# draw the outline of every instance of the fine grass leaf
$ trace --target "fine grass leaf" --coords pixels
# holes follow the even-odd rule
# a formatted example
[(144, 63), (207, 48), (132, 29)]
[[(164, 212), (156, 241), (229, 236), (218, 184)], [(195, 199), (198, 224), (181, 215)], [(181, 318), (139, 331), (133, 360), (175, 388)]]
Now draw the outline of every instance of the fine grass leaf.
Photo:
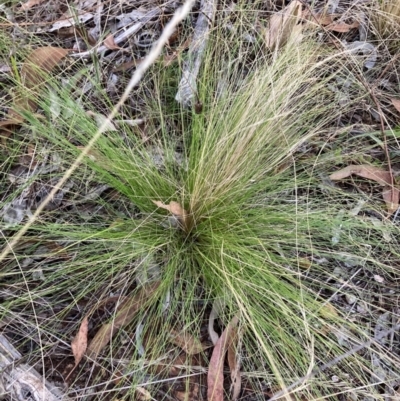
[(270, 20), (269, 27), (266, 31), (265, 39), (267, 47), (271, 49), (278, 48), (286, 43), (293, 34), (298, 32), (294, 29), (298, 23), (300, 19), (302, 10), (302, 3), (298, 0), (293, 0), (281, 13), (276, 13), (272, 16)]
[(158, 288), (161, 282), (154, 282), (143, 286), (135, 295), (134, 295), (126, 300), (122, 305), (112, 322), (106, 324), (102, 326), (88, 346), (86, 355), (91, 358), (96, 358), (109, 342), (113, 336), (117, 331), (131, 322), (138, 312), (145, 304)]
[(85, 112), (87, 113), (86, 114), (92, 117), (96, 122), (99, 128), (104, 124), (106, 124), (105, 129), (104, 127), (104, 132), (112, 131), (116, 131), (117, 130), (115, 126), (112, 122), (107, 119), (107, 117), (99, 113), (96, 113), (90, 110)]
[(199, 339), (198, 339), (186, 332), (173, 329), (171, 329), (169, 333), (169, 341), (174, 344), (180, 348), (188, 355), (195, 355), (200, 353), (208, 347), (201, 343)]
[(237, 315), (235, 316), (228, 325), (223, 332), (217, 343), (214, 348), (211, 358), (208, 372), (207, 381), (207, 397), (208, 401), (224, 401), (223, 376), (224, 360), (230, 337), (231, 338), (233, 330), (237, 325), (239, 320)]
[(391, 98), (390, 101), (391, 99), (392, 104), (396, 109), (399, 113), (400, 111), (400, 99)]
[(381, 185), (391, 185), (391, 176), (389, 172), (381, 168), (368, 165), (350, 165), (330, 175), (330, 179), (334, 181), (342, 180), (354, 174), (367, 179), (372, 180), (376, 182)]
[(87, 341), (88, 331), (88, 317), (86, 316), (83, 320), (81, 324), (78, 332), (75, 337), (71, 342), (71, 346), (75, 361), (75, 366), (77, 366), (83, 357), (86, 351), (87, 347), (88, 339)]
[(338, 317), (338, 313), (335, 307), (330, 302), (326, 302), (320, 310), (319, 312), (321, 316), (322, 316), (326, 319), (334, 319)]
[(239, 396), (241, 388), (241, 379), (240, 366), (238, 356), (238, 349), (239, 335), (238, 328), (234, 327), (232, 330), (232, 335), (228, 338), (227, 355), (228, 363), (230, 371), (231, 381), (231, 397), (232, 401), (236, 401)]

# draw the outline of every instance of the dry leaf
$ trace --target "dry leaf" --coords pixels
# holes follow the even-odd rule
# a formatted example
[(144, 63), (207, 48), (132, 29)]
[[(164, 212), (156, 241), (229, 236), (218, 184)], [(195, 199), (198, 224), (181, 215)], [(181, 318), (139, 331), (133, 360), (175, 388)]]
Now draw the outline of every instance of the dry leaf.
[(228, 345), (228, 341), (232, 334), (233, 329), (237, 326), (239, 318), (235, 316), (225, 329), (222, 334), (214, 348), (211, 358), (208, 372), (207, 381), (207, 397), (208, 401), (224, 401), (223, 376), (223, 372), (225, 355)]
[(335, 181), (344, 179), (354, 174), (364, 178), (372, 180), (376, 182), (381, 185), (391, 185), (391, 176), (389, 172), (384, 170), (381, 168), (368, 165), (350, 165), (330, 175), (330, 179)]
[(148, 401), (153, 399), (150, 392), (143, 387), (137, 386), (135, 389), (136, 395), (139, 401)]
[(194, 337), (188, 333), (171, 329), (169, 332), (169, 341), (176, 345), (180, 348), (188, 355), (195, 355), (200, 353), (206, 349), (207, 347), (200, 342), (200, 340)]
[(102, 326), (96, 334), (87, 349), (86, 355), (91, 358), (95, 359), (109, 342), (114, 334), (121, 328), (129, 324), (133, 319), (137, 313), (146, 303), (154, 293), (160, 284), (160, 282), (154, 282), (141, 287), (134, 296), (130, 297), (122, 304), (120, 309), (116, 314), (115, 318), (109, 323)]
[(392, 99), (390, 99), (393, 105), (399, 113), (400, 111), (400, 99), (390, 98)]
[(318, 25), (325, 26), (327, 30), (342, 33), (349, 32), (351, 29), (358, 28), (360, 24), (358, 21), (354, 21), (353, 23), (349, 24), (342, 22), (335, 22), (334, 19), (340, 15), (338, 14), (334, 14), (312, 13), (306, 9), (303, 13), (302, 18), (307, 21), (311, 24), (314, 23), (314, 26), (318, 27)]
[(184, 226), (185, 226), (185, 222), (187, 217), (188, 217), (188, 213), (178, 202), (172, 201), (167, 205), (160, 201), (153, 201), (155, 200), (151, 201), (157, 206), (168, 211), (177, 217), (183, 225)]
[[(42, 89), (40, 84), (45, 83), (45, 75), (42, 73), (49, 72), (67, 55), (69, 51), (61, 48), (53, 47), (48, 46), (36, 49), (28, 56), (22, 67), (21, 72), (22, 83), (24, 87), (35, 91), (39, 91)], [(10, 109), (8, 113), (8, 119), (0, 122), (0, 127), (10, 128), (20, 125), (24, 119), (18, 111), (19, 110), (34, 112), (36, 108), (36, 104), (34, 100), (30, 99), (23, 89), (18, 91), (13, 100), (13, 108)]]
[(358, 28), (360, 24), (359, 23), (358, 21), (355, 21), (351, 24), (349, 24), (341, 22), (336, 23), (334, 22), (326, 27), (326, 29), (332, 31), (340, 33), (345, 33), (350, 31), (351, 29)]
[(238, 349), (237, 351), (239, 338), (238, 328), (234, 327), (232, 330), (232, 335), (228, 339), (227, 355), (228, 363), (230, 371), (231, 379), (231, 397), (232, 401), (236, 401), (239, 396), (241, 388), (241, 380), (240, 365), (238, 357)]
[(351, 165), (334, 173), (330, 177), (331, 180), (341, 180), (348, 177), (353, 174), (355, 174), (364, 178), (372, 180), (379, 184), (384, 186), (382, 193), (383, 198), (386, 204), (389, 216), (391, 215), (398, 209), (399, 205), (399, 189), (391, 185), (392, 178), (389, 172), (378, 167), (367, 165)]
[(86, 316), (83, 320), (80, 327), (78, 332), (75, 337), (71, 342), (71, 346), (75, 361), (75, 366), (77, 366), (81, 360), (85, 353), (87, 348), (88, 323), (88, 317)]
[(46, 1), (47, 0), (28, 0), (27, 2), (21, 5), (20, 10), (22, 10), (24, 11), (29, 9)]
[(62, 48), (49, 46), (45, 47), (41, 47), (34, 50), (27, 58), (24, 63), (21, 71), (22, 83), (28, 88), (32, 88), (44, 82), (45, 78), (44, 73), (49, 73), (55, 68), (62, 59), (66, 57), (69, 52), (70, 51)]
[(338, 16), (337, 14), (314, 13), (308, 9), (306, 9), (302, 14), (303, 19), (315, 24), (319, 24), (324, 26), (333, 23), (334, 19), (334, 18)]
[(388, 212), (389, 216), (390, 216), (395, 212), (396, 212), (399, 207), (399, 189), (395, 187), (393, 188), (390, 186), (385, 186), (382, 192), (382, 196), (385, 202)]
[(122, 48), (116, 44), (114, 40), (114, 36), (111, 34), (107, 36), (103, 43), (105, 47), (106, 47), (111, 50), (118, 50)]
[(273, 15), (270, 20), (269, 27), (266, 31), (266, 36), (265, 38), (267, 47), (271, 49), (278, 48), (286, 43), (293, 34), (298, 33), (296, 29), (294, 33), (295, 26), (298, 24), (301, 17), (302, 9), (302, 5), (301, 1), (297, 0), (293, 0), (285, 9), (280, 12)]

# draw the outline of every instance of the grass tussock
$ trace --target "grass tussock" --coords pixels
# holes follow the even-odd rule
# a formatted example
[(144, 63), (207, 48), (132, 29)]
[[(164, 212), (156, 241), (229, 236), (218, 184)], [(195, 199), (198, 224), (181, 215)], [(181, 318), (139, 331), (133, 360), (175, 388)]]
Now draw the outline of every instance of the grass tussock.
[[(311, 157), (303, 157), (305, 148), (328, 139), (328, 126), (343, 112), (329, 84), (350, 75), (350, 71), (332, 54), (323, 59), (316, 43), (305, 41), (284, 48), (274, 60), (257, 58), (251, 62), (232, 64), (225, 62), (233, 55), (217, 42), (211, 46), (201, 75), (198, 96), (204, 107), (201, 114), (181, 109), (171, 102), (174, 65), (161, 74), (151, 74), (136, 91), (158, 93), (156, 98), (144, 97), (149, 117), (145, 128), (128, 125), (123, 111), (99, 140), (71, 180), (75, 192), (66, 212), (47, 210), (29, 230), (19, 248), (6, 260), (4, 278), (9, 285), (19, 288), (0, 307), (2, 317), (18, 322), (41, 344), (37, 354), (47, 355), (54, 341), (60, 342), (58, 350), (70, 354), (69, 343), (83, 315), (112, 296), (122, 299), (139, 291), (145, 283), (160, 280), (160, 285), (126, 330), (121, 330), (97, 359), (86, 361), (84, 369), (93, 365), (89, 389), (99, 400), (107, 395), (102, 390), (112, 383), (114, 391), (134, 392), (136, 387), (145, 387), (158, 399), (165, 389), (162, 377), (168, 377), (180, 354), (168, 335), (176, 329), (200, 339), (211, 309), (217, 302), (221, 305), (217, 330), (222, 330), (235, 315), (239, 316), (241, 365), (244, 377), (262, 400), (262, 388), (282, 389), (370, 337), (368, 316), (362, 328), (333, 306), (333, 299), (346, 295), (346, 285), (335, 287), (330, 284), (335, 268), (347, 264), (361, 277), (360, 282), (367, 281), (370, 272), (378, 272), (383, 276), (395, 274), (394, 260), (398, 257), (398, 228), (385, 219), (378, 225), (351, 213), (359, 200), (359, 194), (344, 193), (323, 179), (338, 160), (322, 146)], [(52, 88), (55, 95), (39, 100), (45, 119), (30, 113), (25, 129), (37, 142), (37, 153), (51, 152), (62, 167), (50, 175), (57, 179), (95, 134), (99, 124), (87, 112), (92, 105), (70, 85)], [(344, 359), (327, 371), (301, 383), (292, 396), (304, 399), (335, 399), (341, 393), (380, 398), (376, 388), (369, 385), (372, 370), (371, 355), (376, 355), (390, 367), (399, 362), (383, 352), (379, 343)], [(176, 202), (188, 213), (184, 223), (167, 211), (156, 206), (153, 201)], [(79, 204), (90, 192), (91, 182), (109, 186), (105, 193), (90, 201), (91, 207), (85, 210)], [(45, 260), (51, 243), (54, 262), (24, 269), (26, 255), (37, 255), (37, 260)], [(113, 316), (113, 312), (96, 312), (91, 319), (90, 335)], [(180, 374), (184, 378), (203, 372), (187, 355)], [(78, 397), (82, 396), (78, 383), (71, 383)], [(72, 320), (77, 322), (65, 331), (61, 326)], [(370, 202), (368, 207), (382, 213), (377, 203)], [(334, 374), (340, 378), (340, 387), (330, 379)], [(391, 243), (383, 243), (383, 233), (391, 237)], [(343, 164), (355, 155), (341, 155)], [(107, 379), (97, 372), (100, 367), (107, 372)], [(19, 225), (7, 228), (10, 235), (18, 229)], [(116, 375), (121, 379), (111, 382), (109, 378)]]
[(394, 0), (383, 0), (375, 3), (375, 8), (369, 11), (369, 13), (373, 30), (379, 41), (393, 54), (399, 53), (398, 52), (400, 41), (400, 33), (399, 29), (400, 19), (400, 4)]

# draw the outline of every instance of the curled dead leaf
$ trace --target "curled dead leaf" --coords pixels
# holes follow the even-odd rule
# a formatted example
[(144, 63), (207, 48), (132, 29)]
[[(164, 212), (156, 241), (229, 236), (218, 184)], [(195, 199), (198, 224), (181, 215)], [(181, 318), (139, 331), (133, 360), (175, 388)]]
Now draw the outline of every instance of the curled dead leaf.
[[(294, 0), (280, 12), (273, 14), (270, 20), (268, 29), (266, 30), (265, 39), (267, 47), (271, 49), (276, 49), (287, 43), (292, 36), (300, 34), (299, 30), (301, 30), (301, 25), (298, 25), (301, 17), (302, 9), (302, 2), (298, 0)], [(297, 24), (298, 28), (296, 29)]]
[(83, 320), (81, 324), (78, 332), (75, 337), (71, 342), (71, 346), (75, 361), (75, 366), (77, 366), (83, 357), (86, 351), (87, 347), (88, 339), (87, 341), (88, 331), (88, 317), (86, 316)]
[(122, 48), (116, 44), (114, 38), (115, 37), (111, 34), (107, 36), (103, 43), (105, 47), (106, 47), (111, 50), (119, 50)]
[(171, 201), (168, 205), (160, 201), (153, 201), (155, 200), (151, 201), (157, 206), (168, 211), (178, 218), (178, 219), (181, 224), (182, 228), (186, 229), (186, 222), (188, 217), (188, 213), (179, 203), (175, 201)]

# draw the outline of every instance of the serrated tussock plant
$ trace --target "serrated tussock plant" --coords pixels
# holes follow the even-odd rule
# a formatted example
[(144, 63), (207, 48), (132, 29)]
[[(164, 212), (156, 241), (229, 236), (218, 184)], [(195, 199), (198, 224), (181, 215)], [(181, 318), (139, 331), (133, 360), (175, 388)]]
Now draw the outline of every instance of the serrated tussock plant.
[[(46, 344), (59, 337), (66, 348), (84, 313), (116, 293), (121, 298), (135, 294), (146, 282), (160, 280), (160, 285), (126, 331), (121, 330), (93, 363), (107, 369), (109, 378), (89, 377), (91, 389), (102, 399), (101, 389), (117, 371), (123, 376), (112, 391), (126, 391), (145, 386), (158, 399), (163, 390), (162, 373), (167, 376), (180, 349), (169, 340), (171, 330), (179, 330), (198, 338), (213, 305), (220, 304), (219, 329), (224, 328), (234, 315), (239, 316), (241, 368), (243, 375), (260, 399), (264, 399), (263, 389), (282, 389), (369, 338), (368, 321), (362, 328), (332, 306), (331, 299), (346, 292), (346, 286), (332, 287), (333, 269), (346, 263), (360, 270), (395, 274), (391, 263), (398, 255), (396, 236), (398, 229), (387, 220), (377, 226), (348, 212), (357, 202), (357, 195), (344, 193), (320, 179), (335, 164), (331, 157), (326, 164), (323, 149), (316, 153), (306, 150), (316, 140), (327, 138), (327, 128), (343, 112), (329, 84), (350, 73), (333, 54), (323, 59), (316, 43), (306, 42), (285, 47), (273, 60), (263, 56), (243, 67), (226, 63), (228, 57), (218, 45), (211, 46), (199, 81), (198, 96), (203, 104), (203, 112), (199, 114), (166, 103), (162, 96), (163, 76), (153, 71), (160, 97), (148, 103), (152, 113), (143, 136), (143, 128), (129, 126), (121, 115), (97, 142), (72, 180), (74, 191), (83, 190), (90, 181), (108, 185), (108, 195), (90, 201), (94, 210), (92, 214), (78, 206), (83, 197), (77, 194), (67, 212), (46, 212), (26, 235), (44, 243), (56, 240), (64, 259), (42, 267), (43, 281), (38, 283), (18, 265), (23, 256), (17, 253), (7, 273), (11, 282), (23, 282), (29, 291), (9, 298), (2, 306), (3, 315), (19, 320), (27, 313), (38, 317), (23, 324)], [(63, 157), (63, 163), (74, 158), (97, 131), (96, 121), (86, 113), (91, 103), (72, 97), (71, 88), (57, 88), (60, 101), (57, 119), (51, 118), (54, 106), (49, 99), (42, 99), (41, 106), (48, 119), (26, 116), (33, 133), (47, 138), (47, 145)], [(352, 392), (379, 397), (376, 388), (369, 385), (372, 368), (370, 360), (372, 354), (379, 354), (388, 366), (397, 363), (378, 346), (344, 359), (329, 371), (301, 383), (292, 395), (304, 399), (336, 398), (339, 393)], [(177, 203), (188, 213), (184, 222), (153, 202), (172, 203)], [(59, 322), (70, 321), (72, 316), (79, 317), (66, 333), (60, 330)], [(41, 312), (49, 301), (53, 306), (52, 319), (46, 319)], [(187, 359), (185, 377), (197, 371)], [(382, 242), (383, 232), (393, 236), (391, 246)], [(341, 387), (330, 380), (332, 374), (340, 376)], [(94, 320), (93, 327), (99, 328), (105, 321)], [(77, 302), (87, 306), (78, 314)], [(30, 242), (30, 252), (35, 251), (36, 243)]]

